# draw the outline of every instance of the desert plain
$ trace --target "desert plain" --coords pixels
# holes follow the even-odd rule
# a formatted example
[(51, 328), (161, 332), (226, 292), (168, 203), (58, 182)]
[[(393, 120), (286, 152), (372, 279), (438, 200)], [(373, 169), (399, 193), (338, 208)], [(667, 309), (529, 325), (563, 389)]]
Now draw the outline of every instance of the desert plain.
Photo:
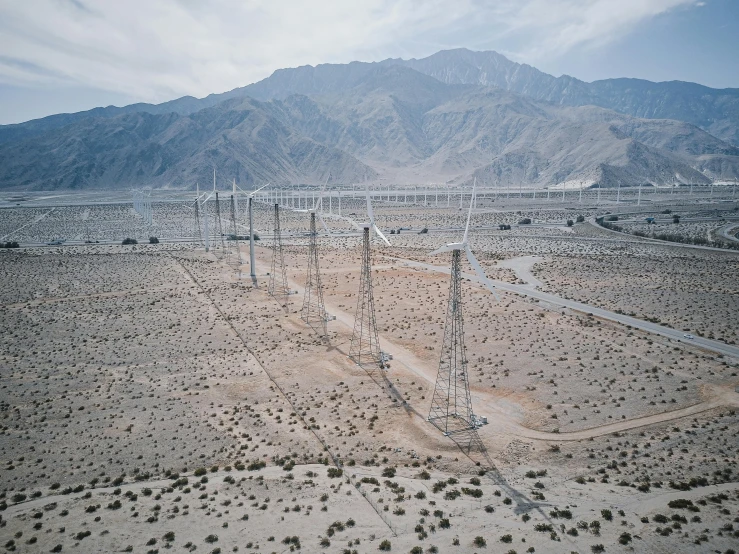
[[(372, 274), (377, 327), (382, 349), (393, 357), (385, 368), (359, 367), (349, 357), (360, 278), (361, 237), (348, 219), (363, 220), (363, 198), (344, 204), (345, 219), (327, 217), (317, 240), (328, 332), (324, 338), (301, 319), (308, 253), (308, 213), (282, 209), (282, 245), (291, 293), (286, 302), (267, 293), (274, 245), (272, 205), (254, 204), (256, 279), (250, 277), (248, 241), (227, 241), (224, 235), (246, 233), (245, 213), (224, 221), (206, 253), (191, 202), (156, 201), (150, 227), (127, 203), (110, 201), (5, 206), (0, 209), (0, 236), (21, 246), (0, 252), (0, 454), (0, 548), (8, 552), (404, 552), (577, 553), (597, 552), (733, 552), (739, 550), (739, 250), (660, 241), (651, 227), (666, 226), (670, 232), (731, 242), (738, 205), (730, 198), (660, 200), (640, 206), (609, 203), (512, 199), (483, 202), (473, 211), (469, 244), (500, 295), (496, 300), (463, 261), (464, 328), (472, 408), (488, 423), (460, 436), (447, 437), (427, 421), (439, 363), (449, 288), (449, 255), (429, 256), (440, 245), (460, 240), (467, 213), (456, 206), (375, 202), (375, 217), (392, 246), (372, 238)], [(621, 232), (599, 226), (596, 218), (619, 213)], [(138, 245), (121, 245), (125, 237), (137, 238)], [(665, 218), (650, 227), (644, 219)], [(62, 236), (64, 244), (45, 245)]]

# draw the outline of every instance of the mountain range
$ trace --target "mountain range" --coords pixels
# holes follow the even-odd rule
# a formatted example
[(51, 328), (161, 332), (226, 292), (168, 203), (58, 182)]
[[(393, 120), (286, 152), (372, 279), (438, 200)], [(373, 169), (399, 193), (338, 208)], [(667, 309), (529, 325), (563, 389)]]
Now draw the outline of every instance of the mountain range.
[(527, 65), (516, 64), (496, 52), (443, 51), (421, 60), (390, 59), (375, 63), (326, 64), (279, 70), (260, 82), (200, 99), (185, 97), (161, 104), (138, 104), (50, 116), (20, 124), (0, 126), (0, 188), (32, 190), (152, 187), (190, 187), (210, 181), (215, 166), (221, 178), (249, 187), (266, 181), (279, 184), (322, 182), (330, 172), (333, 182), (467, 183), (474, 177), (487, 184), (551, 187), (569, 183), (598, 183), (603, 186), (650, 184), (665, 185), (675, 181), (705, 183), (713, 179), (735, 179), (739, 174), (739, 89), (714, 89), (684, 82), (655, 83), (633, 79), (611, 79), (588, 83), (566, 76), (556, 78)]

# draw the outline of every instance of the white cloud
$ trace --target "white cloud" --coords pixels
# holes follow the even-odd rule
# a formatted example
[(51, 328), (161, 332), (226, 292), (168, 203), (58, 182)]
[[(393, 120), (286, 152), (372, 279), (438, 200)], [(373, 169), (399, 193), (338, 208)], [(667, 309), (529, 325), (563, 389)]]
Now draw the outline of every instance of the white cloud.
[(0, 3), (0, 82), (23, 86), (48, 87), (72, 85), (117, 92), (146, 101), (161, 101), (187, 94), (198, 96), (228, 90), (264, 78), (277, 68), (328, 62), (342, 63), (357, 59), (370, 61), (390, 56), (420, 56), (449, 46), (472, 46), (479, 37), (465, 31), (470, 28), (484, 34), (485, 43), (534, 65), (538, 59), (565, 55), (574, 48), (596, 47), (622, 35), (643, 21), (682, 5), (695, 5), (694, 0), (505, 0), (490, 3), (477, 0), (323, 0), (319, 3), (296, 0), (211, 0), (207, 2), (196, 0), (25, 0)]

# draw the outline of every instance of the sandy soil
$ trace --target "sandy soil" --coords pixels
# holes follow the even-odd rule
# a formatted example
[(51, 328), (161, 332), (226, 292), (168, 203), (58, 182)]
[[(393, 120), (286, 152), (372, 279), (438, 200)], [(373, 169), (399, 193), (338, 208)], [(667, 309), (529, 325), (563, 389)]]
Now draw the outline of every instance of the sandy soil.
[[(427, 255), (436, 245), (458, 239), (456, 230), (392, 235), (392, 248), (374, 244), (374, 284), (377, 322), (383, 350), (394, 355), (387, 371), (359, 368), (348, 359), (359, 281), (359, 237), (321, 237), (319, 245), (326, 309), (333, 316), (326, 341), (300, 320), (306, 261), (305, 214), (286, 214), (285, 257), (293, 294), (285, 311), (265, 290), (272, 252), (265, 231), (257, 251), (257, 287), (232, 251), (203, 252), (186, 244), (25, 249), (3, 253), (0, 327), (5, 338), (0, 353), (0, 436), (3, 470), (0, 474), (0, 545), (15, 552), (153, 552), (171, 549), (210, 552), (242, 551), (375, 552), (387, 546), (394, 552), (589, 552), (593, 551), (686, 552), (736, 550), (739, 511), (737, 363), (645, 333), (505, 292), (499, 302), (473, 282), (463, 282), (465, 331), (473, 409), (490, 421), (475, 434), (451, 440), (426, 421), (437, 372), (449, 282), (446, 275), (400, 264), (399, 258), (442, 264)], [(619, 244), (583, 225), (568, 230), (563, 223), (583, 210), (558, 206), (557, 211), (530, 210), (531, 219), (558, 222), (556, 227), (474, 231), (470, 242), (491, 278), (538, 287), (613, 308), (628, 300), (643, 313), (669, 318), (691, 317), (714, 330), (737, 326), (730, 277), (736, 258), (704, 252), (686, 252), (638, 242)], [(464, 219), (452, 210), (379, 208), (378, 212), (396, 227), (458, 227)], [(648, 277), (627, 296), (629, 278), (638, 285), (645, 259), (662, 267), (663, 287), (649, 286)], [(481, 212), (474, 225), (518, 220), (526, 210)], [(693, 309), (690, 296), (708, 287), (718, 297)], [(53, 211), (35, 225), (52, 225), (44, 233), (61, 235)], [(94, 207), (79, 207), (80, 222), (99, 222)], [(258, 210), (259, 229), (269, 230), (269, 211)], [(118, 211), (101, 207), (111, 228)], [(4, 228), (25, 225), (21, 219), (11, 219)], [(680, 285), (665, 302), (670, 282)]]

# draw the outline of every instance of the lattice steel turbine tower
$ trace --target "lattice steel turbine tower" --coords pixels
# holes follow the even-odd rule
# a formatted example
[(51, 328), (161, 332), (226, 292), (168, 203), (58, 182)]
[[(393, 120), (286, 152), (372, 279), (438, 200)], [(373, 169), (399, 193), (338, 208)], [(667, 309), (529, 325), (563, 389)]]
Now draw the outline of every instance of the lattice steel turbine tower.
[(289, 296), (291, 292), (289, 288), (284, 260), (281, 238), (281, 231), (279, 209), (279, 203), (274, 203), (274, 224), (273, 247), (270, 276), (268, 287), (268, 292), (287, 312), (289, 309)]
[(462, 281), (461, 262), (461, 252), (464, 250), (480, 281), (497, 297), (492, 284), (487, 278), (482, 268), (470, 250), (467, 240), (471, 215), (475, 195), (474, 186), (464, 235), (462, 242), (448, 244), (431, 253), (452, 252), (450, 286), (440, 363), (430, 409), (428, 420), (447, 436), (476, 429), (478, 424), (473, 412), (470, 394), (466, 352), (464, 340), (464, 329), (463, 306), (461, 288)]
[(363, 224), (363, 240), (360, 284), (355, 315), (355, 320), (349, 355), (350, 359), (363, 368), (369, 365), (376, 365), (383, 369), (385, 360), (380, 347), (376, 323), (372, 277), (371, 238), (371, 231), (375, 232), (386, 244), (390, 245), (388, 240), (375, 224), (369, 192), (366, 188), (367, 214), (370, 222)]
[(315, 330), (323, 337), (327, 336), (327, 315), (325, 309), (319, 266), (319, 260), (317, 244), (316, 215), (315, 211), (311, 211), (310, 216), (310, 237), (308, 259), (308, 265), (302, 310), (301, 311), (301, 319)]

